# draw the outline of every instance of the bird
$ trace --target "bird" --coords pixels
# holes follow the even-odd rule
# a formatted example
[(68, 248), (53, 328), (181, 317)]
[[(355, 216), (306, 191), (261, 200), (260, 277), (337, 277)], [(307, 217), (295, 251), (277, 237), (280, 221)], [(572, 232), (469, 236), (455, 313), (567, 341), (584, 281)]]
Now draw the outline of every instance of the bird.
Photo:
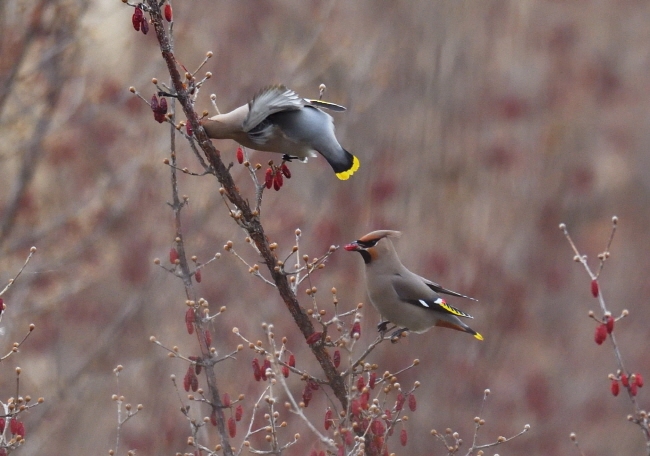
[(395, 343), (404, 331), (422, 333), (435, 326), (448, 328), (469, 333), (479, 340), (483, 340), (483, 336), (466, 325), (459, 317), (473, 318), (468, 314), (448, 304), (439, 294), (445, 294), (477, 301), (476, 300), (457, 292), (446, 289), (439, 285), (408, 270), (399, 259), (391, 239), (401, 235), (400, 231), (378, 230), (369, 233), (357, 240), (344, 246), (345, 251), (355, 251), (360, 253), (365, 263), (365, 274), (367, 291), (371, 303), (385, 320), (378, 325), (379, 331), (384, 335), (389, 322), (400, 328), (391, 335), (391, 340)]
[(218, 114), (203, 120), (202, 125), (208, 137), (215, 139), (233, 139), (241, 145), (255, 150), (282, 153), (286, 161), (295, 158), (306, 161), (308, 157), (316, 156), (315, 152), (320, 153), (331, 166), (339, 179), (346, 180), (358, 170), (360, 165), (359, 159), (344, 149), (339, 143), (335, 135), (332, 117), (319, 108), (329, 109), (333, 111), (345, 111), (345, 107), (325, 101), (305, 99), (283, 85), (274, 85), (263, 88), (248, 103), (225, 114)]

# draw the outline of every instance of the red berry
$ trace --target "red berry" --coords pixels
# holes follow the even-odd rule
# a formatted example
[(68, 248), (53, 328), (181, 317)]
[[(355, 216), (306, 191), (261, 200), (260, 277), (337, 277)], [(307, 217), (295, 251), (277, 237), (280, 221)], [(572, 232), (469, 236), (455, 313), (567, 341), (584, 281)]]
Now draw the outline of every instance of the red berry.
[(232, 416), (228, 420), (228, 429), (230, 437), (233, 438), (236, 436), (236, 423)]
[(318, 452), (314, 449), (312, 449), (309, 455), (310, 456), (318, 456)]
[(244, 155), (242, 147), (241, 146), (237, 149), (236, 153), (236, 157), (239, 164), (243, 164), (244, 160)]
[(306, 339), (306, 343), (309, 345), (311, 345), (317, 342), (321, 339), (322, 333), (323, 332), (314, 332)]
[(644, 381), (642, 376), (640, 373), (636, 373), (635, 376), (635, 383), (639, 388), (643, 387), (644, 383)]
[(274, 182), (273, 175), (273, 170), (270, 168), (269, 167), (266, 171), (265, 176), (265, 185), (267, 189), (270, 189), (273, 185), (273, 180)]
[(291, 173), (288, 167), (284, 162), (281, 167), (281, 171), (284, 176), (288, 179), (292, 178), (291, 177)]
[(313, 397), (313, 393), (312, 389), (309, 384), (307, 384), (304, 389), (302, 395), (302, 401), (304, 402), (305, 406), (306, 408)]
[(357, 389), (360, 391), (362, 391), (365, 385), (365, 381), (363, 377), (364, 376), (360, 376), (357, 381)]
[(399, 393), (397, 397), (396, 403), (395, 407), (397, 411), (401, 411), (403, 407), (405, 402), (405, 398), (403, 394), (401, 393)]
[(369, 392), (367, 391), (363, 393), (362, 393), (360, 397), (360, 405), (362, 409), (367, 410), (369, 407)]
[(17, 430), (16, 435), (18, 435), (24, 438), (26, 434), (25, 432), (25, 428), (24, 423), (19, 421), (17, 426)]
[(402, 429), (400, 433), (400, 442), (402, 446), (405, 446), (407, 443), (407, 433), (406, 429)]
[(265, 359), (261, 369), (261, 372), (262, 380), (266, 381), (267, 380), (267, 376), (266, 373), (268, 369), (271, 369), (271, 365), (269, 360), (267, 359)]
[(202, 277), (200, 268), (195, 271), (195, 279), (197, 283), (201, 283)]
[(191, 372), (191, 385), (190, 385), (193, 392), (196, 392), (198, 389), (198, 378), (195, 373), (194, 370), (191, 369), (192, 366), (190, 366), (190, 368), (189, 372)]
[(622, 385), (625, 387), (629, 387), (629, 381), (628, 376), (624, 373), (622, 373), (620, 377)]
[(212, 342), (210, 330), (205, 330), (204, 333), (205, 341), (207, 346), (210, 347)]
[(10, 419), (10, 431), (12, 435), (13, 435), (17, 434), (18, 428), (18, 421), (15, 417)]
[(607, 336), (607, 329), (605, 325), (604, 324), (600, 324), (596, 327), (594, 339), (597, 344), (600, 345), (606, 340)]
[(242, 418), (243, 412), (243, 408), (241, 404), (237, 406), (235, 410), (235, 419), (236, 421), (240, 421)]
[(171, 5), (167, 3), (164, 8), (164, 16), (167, 21), (170, 22), (172, 21), (172, 9)]
[(619, 392), (619, 384), (617, 380), (612, 380), (610, 387), (611, 392), (614, 396), (618, 396)]
[(340, 364), (341, 359), (340, 352), (339, 350), (335, 350), (333, 357), (333, 363), (336, 369), (337, 368), (338, 368)]
[[(202, 368), (202, 364), (198, 363), (194, 365), (195, 373), (197, 376), (201, 374)], [(198, 357), (197, 358), (198, 360)]]
[(351, 402), (350, 409), (350, 413), (354, 416), (358, 416), (360, 412), (361, 408), (359, 400), (355, 399)]
[(295, 367), (295, 365), (296, 363), (294, 354), (290, 354), (288, 364), (291, 367)]
[(591, 283), (591, 291), (594, 298), (598, 297), (599, 293), (599, 287), (598, 283), (596, 279), (593, 279)]
[(186, 312), (185, 317), (186, 326), (187, 330), (190, 335), (193, 334), (194, 330), (194, 326), (195, 318), (194, 309), (191, 307), (189, 307)]
[(412, 394), (410, 394), (408, 400), (408, 404), (409, 408), (412, 412), (416, 411), (417, 405), (415, 396)]
[(356, 336), (354, 335), (356, 334), (360, 336), (360, 330), (361, 332), (360, 326), (360, 322), (356, 321), (355, 321), (351, 330), (350, 335), (352, 337)]
[(261, 370), (258, 359), (256, 357), (252, 362), (254, 377), (256, 381), (260, 381), (262, 376), (261, 374)]
[(288, 378), (289, 374), (289, 367), (285, 366), (282, 366), (282, 373), (285, 378)]
[(1, 435), (4, 431), (6, 423), (5, 418), (0, 418), (0, 433)]
[(188, 121), (185, 126), (187, 135), (191, 137), (193, 135), (193, 131), (190, 123)]
[(632, 383), (630, 386), (629, 391), (630, 389), (630, 393), (632, 396), (636, 396), (638, 387), (637, 383)]
[(143, 13), (142, 8), (141, 10), (139, 6), (137, 7), (136, 7), (132, 16), (132, 24), (134, 28), (136, 31), (140, 31), (141, 21), (142, 23), (143, 17)]
[(163, 114), (166, 114), (168, 110), (168, 107), (166, 99), (164, 97), (160, 99), (159, 108), (159, 112)]
[(179, 257), (178, 253), (176, 249), (172, 247), (170, 250), (169, 255), (170, 263), (174, 265), (179, 258)]
[(606, 316), (605, 317), (605, 323), (606, 329), (608, 334), (611, 334), (614, 328), (614, 325), (615, 321), (613, 317), (609, 315), (608, 315)]
[(339, 445), (337, 452), (337, 456), (344, 456), (345, 452), (344, 446), (342, 444), (340, 447)]
[(384, 424), (379, 420), (373, 420), (370, 426), (370, 429), (373, 434), (378, 435), (380, 436), (384, 434), (386, 429), (385, 428)]
[(195, 375), (191, 365), (190, 367), (186, 373), (183, 380), (183, 386), (186, 392), (189, 392), (192, 382), (192, 376)]
[(224, 393), (223, 397), (222, 402), (223, 407), (229, 408), (231, 405), (231, 401), (230, 397), (228, 393)]
[(368, 385), (371, 389), (374, 389), (377, 375), (376, 372), (372, 372), (370, 375)]
[(277, 191), (282, 187), (283, 183), (283, 179), (282, 174), (279, 169), (275, 171), (275, 175), (273, 181), (273, 186), (276, 191)]
[(142, 33), (146, 35), (148, 33), (149, 29), (149, 25), (147, 20), (143, 17), (141, 21), (141, 23), (140, 28)]
[(210, 421), (213, 426), (217, 426), (217, 421), (216, 412), (217, 411), (213, 410), (210, 416)]
[(327, 430), (331, 427), (333, 423), (332, 421), (333, 413), (331, 409), (329, 409), (326, 411), (324, 423), (325, 430)]

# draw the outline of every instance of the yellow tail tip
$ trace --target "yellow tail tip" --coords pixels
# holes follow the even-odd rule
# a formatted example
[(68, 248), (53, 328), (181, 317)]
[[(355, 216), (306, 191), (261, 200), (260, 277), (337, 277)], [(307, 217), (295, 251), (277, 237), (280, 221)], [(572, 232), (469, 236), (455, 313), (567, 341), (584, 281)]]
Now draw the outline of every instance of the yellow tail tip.
[(351, 176), (358, 170), (360, 166), (360, 162), (358, 158), (355, 156), (353, 156), (353, 161), (351, 167), (347, 170), (342, 172), (336, 173), (336, 176), (341, 180), (348, 180), (350, 176)]
[(482, 341), (484, 340), (483, 336), (481, 334), (477, 333), (473, 335), (475, 336), (474, 337), (479, 340)]

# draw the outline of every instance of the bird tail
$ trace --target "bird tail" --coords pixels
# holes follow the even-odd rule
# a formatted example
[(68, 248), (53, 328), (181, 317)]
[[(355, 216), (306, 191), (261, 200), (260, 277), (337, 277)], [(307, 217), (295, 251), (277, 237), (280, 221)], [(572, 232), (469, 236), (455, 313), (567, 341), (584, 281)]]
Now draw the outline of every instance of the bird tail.
[(360, 166), (360, 162), (358, 158), (347, 151), (341, 148), (341, 150), (344, 154), (344, 156), (336, 158), (324, 156), (335, 172), (337, 177), (341, 180), (346, 180), (358, 170)]

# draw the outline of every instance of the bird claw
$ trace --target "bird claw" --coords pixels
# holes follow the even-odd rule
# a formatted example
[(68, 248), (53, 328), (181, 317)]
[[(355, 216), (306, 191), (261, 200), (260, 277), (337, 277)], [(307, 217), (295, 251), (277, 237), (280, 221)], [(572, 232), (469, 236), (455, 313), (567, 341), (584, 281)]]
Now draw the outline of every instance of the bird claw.
[(158, 91), (157, 94), (160, 97), (169, 97), (178, 99), (180, 97), (176, 94), (175, 94), (167, 92), (160, 90), (162, 91)]
[(391, 343), (397, 343), (399, 340), (402, 334), (408, 331), (408, 328), (402, 328), (392, 333), (390, 337)]
[(285, 162), (291, 162), (295, 159), (297, 160), (300, 158), (297, 156), (292, 156), (287, 154), (283, 154), (282, 160)]
[(389, 322), (390, 321), (381, 321), (377, 326), (378, 331), (383, 335), (387, 330)]

